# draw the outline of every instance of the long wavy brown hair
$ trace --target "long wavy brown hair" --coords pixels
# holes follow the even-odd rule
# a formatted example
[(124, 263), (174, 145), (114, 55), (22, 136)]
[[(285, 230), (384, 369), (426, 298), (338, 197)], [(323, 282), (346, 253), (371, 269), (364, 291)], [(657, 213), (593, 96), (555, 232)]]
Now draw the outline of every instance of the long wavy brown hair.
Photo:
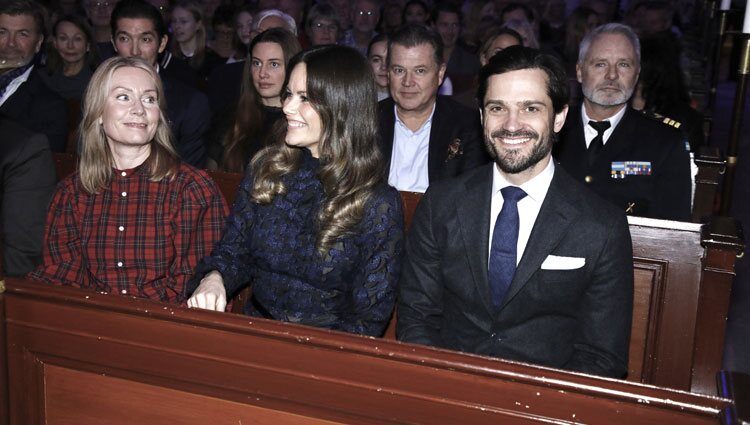
[[(301, 52), (290, 61), (287, 71), (283, 94), (287, 93), (286, 89), (292, 69), (299, 64), (305, 64), (307, 73), (306, 93), (309, 102), (321, 118), (323, 133), (318, 146), (320, 165), (318, 175), (325, 193), (325, 200), (317, 214), (318, 227), (316, 249), (323, 257), (338, 238), (353, 232), (355, 227), (362, 219), (366, 205), (376, 187), (383, 183), (385, 174), (382, 156), (377, 145), (377, 95), (372, 68), (362, 54), (349, 47), (329, 45), (315, 48)], [(251, 197), (256, 203), (269, 204), (275, 196), (285, 194), (287, 190), (282, 181), (283, 176), (297, 170), (300, 164), (303, 148), (291, 147), (284, 143), (284, 136), (279, 135), (279, 140), (259, 153), (250, 164), (256, 176)]]
[(118, 68), (133, 67), (146, 71), (155, 83), (159, 105), (160, 117), (154, 138), (151, 142), (151, 149), (149, 157), (146, 161), (152, 181), (160, 181), (176, 174), (181, 161), (171, 142), (171, 131), (165, 115), (166, 103), (162, 82), (152, 66), (139, 58), (133, 57), (129, 58), (116, 56), (103, 62), (94, 73), (85, 92), (82, 120), (78, 130), (81, 137), (81, 146), (79, 164), (79, 179), (84, 190), (91, 195), (108, 188), (113, 175), (114, 159), (103, 127), (100, 123), (111, 87), (112, 76)]
[(295, 36), (287, 30), (280, 28), (272, 28), (254, 37), (249, 47), (249, 53), (244, 65), (240, 97), (239, 97), (233, 124), (224, 136), (222, 143), (224, 148), (219, 168), (224, 171), (244, 173), (246, 154), (253, 145), (262, 144), (268, 135), (261, 134), (263, 123), (266, 118), (260, 96), (257, 92), (252, 81), (252, 63), (251, 58), (253, 50), (259, 43), (277, 43), (281, 48), (284, 55), (284, 64), (286, 68), (290, 59), (301, 50), (300, 44)]

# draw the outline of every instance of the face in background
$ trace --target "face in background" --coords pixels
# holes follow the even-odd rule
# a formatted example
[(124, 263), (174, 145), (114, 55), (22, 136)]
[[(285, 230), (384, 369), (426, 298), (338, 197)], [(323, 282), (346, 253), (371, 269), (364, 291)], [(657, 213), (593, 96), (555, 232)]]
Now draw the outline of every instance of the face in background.
[(582, 89), (587, 105), (596, 105), (606, 107), (614, 107), (625, 104), (631, 97), (639, 75), (639, 67), (635, 50), (626, 36), (615, 33), (605, 33), (596, 37), (591, 44), (584, 60), (576, 66), (577, 78), (582, 85)]
[(444, 12), (440, 12), (435, 21), (435, 25), (436, 31), (440, 34), (445, 48), (448, 49), (452, 49), (455, 45), (460, 33), (460, 25), (459, 16), (454, 13)]
[(0, 14), (0, 59), (14, 64), (13, 68), (24, 66), (32, 61), (34, 57), (41, 47), (43, 40), (43, 36), (37, 29), (35, 21), (32, 15), (14, 15)]
[(125, 57), (140, 57), (153, 66), (157, 63), (158, 55), (166, 48), (168, 37), (164, 36), (159, 40), (154, 24), (151, 20), (144, 18), (120, 18), (117, 22), (117, 29), (113, 39), (113, 44), (118, 55)]
[(417, 3), (408, 5), (405, 11), (404, 15), (405, 23), (408, 24), (425, 25), (429, 17), (428, 11), (422, 7), (422, 5)]
[(197, 32), (199, 28), (200, 22), (196, 20), (193, 14), (187, 9), (180, 7), (176, 7), (172, 12), (172, 20), (173, 36), (178, 43), (185, 43), (194, 40)]
[(302, 147), (309, 149), (313, 157), (319, 157), (319, 146), (323, 132), (322, 121), (319, 114), (308, 101), (306, 92), (307, 82), (306, 64), (300, 63), (293, 68), (284, 94), (283, 111), (287, 120), (286, 143), (291, 146)]
[(237, 35), (243, 45), (248, 46), (252, 40), (252, 34), (253, 16), (249, 12), (245, 11), (241, 11), (237, 16), (236, 21), (236, 27)]
[(84, 4), (86, 13), (89, 19), (94, 27), (108, 27), (110, 23), (110, 18), (116, 4), (120, 0), (85, 0)]
[(366, 0), (360, 0), (360, 1), (353, 3), (351, 12), (352, 20), (352, 26), (355, 31), (362, 33), (371, 33), (375, 28), (380, 18), (378, 5), (372, 1)]
[(389, 77), (389, 85), (391, 94), (397, 106), (398, 111), (402, 113), (426, 113), (433, 108), (439, 87), (443, 80), (446, 65), (439, 65), (435, 60), (433, 47), (429, 44), (424, 43), (413, 47), (407, 47), (397, 44), (392, 45), (390, 54)]
[(264, 105), (269, 106), (281, 106), (280, 94), (282, 90), (285, 77), (285, 64), (283, 50), (279, 44), (271, 42), (260, 42), (253, 48), (251, 60), (251, 74), (254, 87), (259, 94)]
[(90, 48), (90, 44), (86, 37), (85, 33), (73, 23), (66, 21), (62, 21), (57, 24), (54, 36), (52, 40), (54, 46), (65, 64), (77, 64), (83, 62), (86, 54)]
[(516, 38), (508, 34), (501, 34), (495, 38), (489, 47), (487, 51), (480, 56), (480, 62), (482, 66), (486, 65), (489, 61), (494, 55), (508, 47), (519, 44)]
[(381, 90), (388, 90), (388, 86), (389, 82), (387, 64), (386, 62), (387, 56), (388, 41), (380, 41), (372, 44), (368, 57), (369, 62), (375, 75), (375, 81), (380, 91)]
[(335, 44), (338, 39), (338, 26), (333, 20), (326, 18), (317, 18), (311, 23), (309, 37), (312, 46), (331, 44)]
[(486, 146), (501, 172), (514, 184), (520, 184), (537, 175), (547, 166), (551, 153), (553, 134), (559, 131), (564, 125), (567, 107), (558, 114), (554, 113), (551, 99), (547, 93), (547, 74), (539, 69), (523, 69), (489, 76), (486, 94), (481, 109), (482, 121)]
[(125, 67), (115, 70), (109, 83), (109, 90), (100, 121), (110, 147), (114, 152), (124, 147), (148, 147), (153, 139), (160, 119), (160, 111), (156, 86), (150, 75), (142, 69), (134, 67)]

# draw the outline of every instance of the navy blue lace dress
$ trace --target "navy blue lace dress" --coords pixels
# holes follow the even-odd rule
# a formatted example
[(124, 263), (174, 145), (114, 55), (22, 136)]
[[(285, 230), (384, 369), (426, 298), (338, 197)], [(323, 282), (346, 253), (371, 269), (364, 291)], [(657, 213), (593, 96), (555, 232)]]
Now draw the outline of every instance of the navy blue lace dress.
[(394, 306), (396, 283), (400, 273), (403, 232), (403, 214), (398, 192), (387, 184), (376, 190), (368, 203), (363, 219), (351, 234), (337, 240), (323, 259), (315, 250), (317, 213), (324, 199), (323, 187), (317, 177), (319, 162), (305, 148), (300, 168), (283, 178), (288, 194), (275, 197), (270, 204), (261, 205), (251, 201), (252, 177), (249, 168), (243, 180), (222, 236), (209, 257), (203, 258), (188, 288), (191, 293), (206, 273), (217, 269), (222, 275), (229, 298), (247, 284), (252, 284), (252, 296), (244, 308), (245, 314), (368, 335), (379, 336), (384, 332)]

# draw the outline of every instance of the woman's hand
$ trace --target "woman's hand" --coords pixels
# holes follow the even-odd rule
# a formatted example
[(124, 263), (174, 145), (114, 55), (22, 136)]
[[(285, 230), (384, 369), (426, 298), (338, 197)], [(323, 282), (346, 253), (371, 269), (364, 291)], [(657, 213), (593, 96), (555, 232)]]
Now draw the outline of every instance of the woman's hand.
[(187, 302), (189, 307), (194, 308), (199, 308), (224, 312), (227, 304), (226, 291), (221, 274), (217, 271), (212, 271), (204, 277), (190, 299)]

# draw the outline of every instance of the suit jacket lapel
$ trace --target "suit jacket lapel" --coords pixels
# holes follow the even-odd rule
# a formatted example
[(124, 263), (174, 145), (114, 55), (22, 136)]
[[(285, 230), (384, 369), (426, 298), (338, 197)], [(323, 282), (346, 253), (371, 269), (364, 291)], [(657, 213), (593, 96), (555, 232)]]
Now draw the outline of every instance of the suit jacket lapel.
[[(459, 229), (464, 244), (464, 248), (469, 266), (472, 280), (487, 312), (493, 314), (494, 309), (491, 304), (488, 277), (489, 218), (491, 203), (492, 177), (492, 163), (485, 166), (465, 183), (466, 187), (465, 194), (456, 207), (460, 221)], [(481, 211), (481, 216), (476, 214)]]
[(438, 97), (432, 119), (428, 151), (428, 176), (429, 182), (435, 182), (439, 177), (439, 172), (444, 155), (442, 154), (447, 148), (446, 140), (450, 138), (451, 134), (450, 128), (447, 124), (450, 118), (445, 116), (449, 112), (445, 110), (444, 104)]
[(574, 183), (569, 177), (564, 183), (560, 164), (556, 165), (555, 172), (548, 191), (534, 225), (522, 257), (519, 263), (510, 288), (501, 309), (518, 293), (540, 267), (544, 260), (559, 242), (568, 230), (570, 225), (579, 213), (578, 208), (569, 200), (575, 198), (571, 194), (570, 185)]
[(386, 170), (386, 178), (387, 178), (391, 160), (393, 145), (395, 120), (394, 103), (390, 97), (380, 102), (379, 109), (379, 119), (380, 146), (385, 161), (387, 165)]

